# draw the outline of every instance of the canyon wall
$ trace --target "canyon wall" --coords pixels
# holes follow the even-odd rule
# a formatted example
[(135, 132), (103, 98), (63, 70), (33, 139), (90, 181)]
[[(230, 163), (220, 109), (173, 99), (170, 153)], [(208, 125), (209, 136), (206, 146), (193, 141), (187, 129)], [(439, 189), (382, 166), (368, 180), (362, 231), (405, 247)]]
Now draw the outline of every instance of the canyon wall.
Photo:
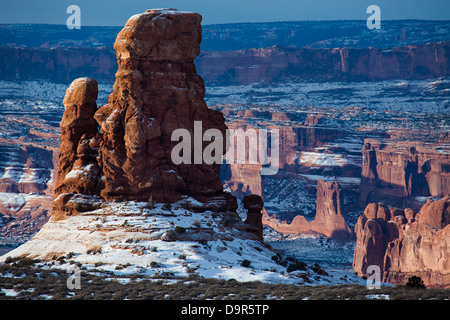
[(199, 71), (205, 79), (206, 83), (212, 85), (248, 84), (258, 82), (274, 82), (292, 78), (322, 81), (375, 81), (393, 79), (422, 79), (448, 76), (450, 72), (449, 58), (450, 54), (450, 42), (442, 42), (426, 45), (401, 47), (389, 49), (366, 48), (362, 49), (348, 48), (326, 49), (296, 49), (278, 47), (250, 49), (228, 52), (203, 52), (197, 61)]
[(74, 79), (88, 75), (100, 81), (107, 82), (114, 82), (114, 75), (117, 70), (117, 63), (113, 48), (58, 48), (50, 49), (28, 48), (0, 47), (0, 80), (36, 80), (40, 79), (58, 83), (69, 83)]
[[(275, 47), (250, 49), (234, 51), (203, 51), (196, 60), (196, 65), (207, 85), (218, 85), (245, 84), (259, 82), (267, 83), (281, 81), (288, 78), (305, 79), (321, 81), (374, 81), (394, 79), (420, 79), (445, 77), (450, 74), (449, 58), (450, 54), (450, 42), (440, 42), (423, 45), (414, 45), (389, 49), (369, 48), (354, 48), (320, 49)], [(113, 82), (117, 65), (114, 51), (109, 48), (56, 48), (52, 49), (0, 47), (0, 80), (25, 80), (46, 79), (55, 82), (69, 83), (72, 79), (88, 74), (99, 81)]]
[(425, 144), (421, 142), (407, 141), (385, 142), (366, 139), (362, 152), (363, 161), (361, 177), (361, 204), (366, 205), (371, 202), (386, 201), (395, 206), (403, 207), (406, 199), (416, 196), (429, 196), (440, 197), (450, 194), (450, 154), (439, 151), (439, 145)]

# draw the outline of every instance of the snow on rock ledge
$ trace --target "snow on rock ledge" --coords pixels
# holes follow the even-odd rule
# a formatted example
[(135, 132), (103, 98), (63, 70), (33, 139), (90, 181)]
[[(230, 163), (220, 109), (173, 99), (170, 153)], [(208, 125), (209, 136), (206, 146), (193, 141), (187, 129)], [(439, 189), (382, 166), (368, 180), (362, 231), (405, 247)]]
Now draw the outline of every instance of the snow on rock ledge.
[[(58, 221), (51, 219), (31, 240), (0, 258), (0, 262), (5, 262), (7, 257), (27, 257), (41, 260), (44, 264), (63, 256), (68, 257), (75, 263), (79, 263), (88, 270), (100, 270), (126, 274), (137, 273), (154, 277), (166, 274), (183, 277), (191, 275), (222, 279), (235, 279), (239, 281), (261, 281), (271, 283), (322, 284), (336, 283), (336, 277), (316, 275), (312, 270), (287, 272), (286, 267), (276, 263), (273, 257), (277, 254), (256, 236), (253, 240), (248, 231), (248, 225), (242, 222), (231, 221), (235, 216), (223, 212), (217, 213), (212, 211), (194, 212), (186, 208), (196, 204), (194, 199), (186, 198), (174, 204), (154, 204), (154, 208), (143, 202), (104, 203), (100, 209), (83, 213)], [(69, 268), (68, 262), (58, 265), (63, 268)]]

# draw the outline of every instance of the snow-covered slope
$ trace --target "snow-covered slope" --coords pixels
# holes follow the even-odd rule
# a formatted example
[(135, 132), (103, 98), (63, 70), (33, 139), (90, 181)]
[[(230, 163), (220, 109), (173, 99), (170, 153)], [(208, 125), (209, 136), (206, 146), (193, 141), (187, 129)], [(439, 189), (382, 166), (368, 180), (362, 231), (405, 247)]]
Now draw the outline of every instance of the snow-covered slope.
[(181, 276), (197, 275), (208, 278), (233, 279), (240, 281), (261, 281), (270, 283), (321, 284), (350, 283), (362, 283), (361, 279), (349, 272), (333, 270), (322, 273), (309, 267), (288, 272), (286, 263), (280, 263), (284, 258), (279, 255), (268, 245), (260, 241), (251, 239), (244, 223), (228, 224), (229, 218), (226, 214), (209, 211), (195, 212), (185, 208), (199, 206), (194, 199), (188, 198), (171, 205), (155, 204), (155, 208), (149, 208), (147, 203), (126, 202), (104, 204), (100, 209), (58, 221), (50, 220), (33, 239), (1, 257), (0, 262), (4, 262), (7, 257), (27, 257), (41, 259), (41, 266), (50, 264), (54, 267), (55, 260), (60, 260), (56, 267), (67, 268), (76, 262), (92, 272), (110, 271), (120, 274), (138, 273), (156, 278), (166, 275)]

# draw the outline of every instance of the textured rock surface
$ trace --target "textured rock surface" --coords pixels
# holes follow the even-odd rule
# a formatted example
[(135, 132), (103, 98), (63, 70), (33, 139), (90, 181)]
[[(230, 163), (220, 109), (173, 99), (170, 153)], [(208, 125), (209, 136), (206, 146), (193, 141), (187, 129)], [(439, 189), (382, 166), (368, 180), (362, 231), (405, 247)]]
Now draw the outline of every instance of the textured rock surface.
[(262, 211), (264, 204), (262, 199), (259, 195), (251, 194), (244, 197), (243, 200), (244, 208), (247, 209), (247, 217), (245, 223), (251, 225), (254, 229), (254, 233), (257, 235), (258, 239), (263, 240), (263, 230), (262, 215)]
[(367, 206), (364, 214), (360, 216), (355, 227), (357, 238), (353, 263), (354, 270), (361, 276), (368, 276), (367, 267), (371, 265), (378, 265), (383, 273), (383, 281), (387, 282), (405, 284), (408, 278), (415, 275), (421, 277), (425, 284), (430, 287), (450, 287), (450, 195), (434, 202), (430, 200), (426, 202), (417, 214), (408, 209), (402, 210), (389, 208), (385, 205), (372, 203)]
[(349, 228), (341, 211), (342, 204), (341, 189), (337, 182), (326, 182), (322, 180), (318, 180), (317, 184), (316, 215), (313, 221), (309, 222), (303, 215), (296, 215), (290, 224), (282, 223), (274, 219), (268, 218), (263, 222), (275, 230), (284, 234), (304, 234), (313, 233), (335, 238), (352, 238), (354, 235), (350, 228)]
[(336, 182), (326, 182), (322, 180), (318, 180), (317, 185), (316, 215), (311, 224), (311, 229), (316, 232), (323, 234), (326, 236), (336, 238), (352, 238), (353, 233), (347, 224), (341, 210), (343, 203), (340, 185)]
[(371, 81), (393, 79), (419, 79), (430, 78), (449, 75), (450, 68), (448, 59), (449, 41), (426, 45), (399, 47), (389, 50), (373, 48), (358, 49), (354, 48), (317, 49), (272, 47), (223, 52), (203, 52), (197, 64), (200, 71), (208, 82), (214, 84), (245, 84), (263, 81), (267, 82), (296, 77), (302, 79), (312, 79), (326, 81)]
[[(207, 130), (213, 128), (218, 130), (225, 136), (226, 128), (223, 115), (217, 111), (208, 109), (204, 100), (205, 89), (203, 80), (196, 72), (194, 60), (200, 51), (201, 31), (201, 16), (194, 13), (183, 13), (172, 10), (150, 10), (130, 18), (122, 31), (118, 34), (115, 44), (119, 68), (116, 74), (116, 81), (107, 104), (96, 109), (97, 87), (95, 80), (84, 78), (75, 80), (67, 90), (64, 102), (66, 109), (61, 123), (62, 135), (58, 177), (55, 190), (54, 210), (56, 216), (94, 209), (91, 205), (102, 200), (126, 200), (147, 201), (151, 195), (156, 202), (173, 202), (181, 199), (181, 195), (193, 196), (200, 200), (208, 200), (212, 197), (230, 198), (229, 205), (232, 210), (236, 202), (222, 191), (222, 184), (219, 178), (220, 165), (200, 163), (194, 165), (195, 149), (192, 142), (192, 164), (174, 164), (171, 158), (172, 149), (180, 141), (170, 141), (175, 129), (186, 129), (194, 138), (194, 121), (200, 121), (202, 127), (201, 136)], [(207, 143), (201, 141), (202, 151)]]
[(213, 127), (224, 132), (226, 128), (222, 114), (216, 111), (208, 109), (203, 99), (205, 92), (203, 80), (196, 72), (193, 60), (200, 52), (201, 28), (201, 16), (194, 13), (178, 13), (174, 11), (149, 11), (130, 18), (125, 27), (118, 35), (115, 45), (118, 59), (119, 69), (116, 75), (117, 79), (107, 105), (100, 108), (95, 116), (100, 125), (103, 136), (101, 147), (103, 170), (105, 186), (100, 195), (106, 199), (131, 199), (146, 200), (151, 194), (156, 201), (176, 201), (182, 193), (197, 196), (212, 196), (222, 192), (222, 185), (219, 179), (219, 165), (175, 165), (171, 159), (171, 151), (176, 142), (170, 141), (173, 131), (180, 128), (188, 130), (193, 137), (195, 121), (201, 121), (203, 131)]
[(361, 202), (364, 206), (369, 203), (392, 198), (392, 204), (398, 206), (402, 207), (405, 198), (416, 196), (434, 196), (441, 197), (450, 193), (450, 156), (432, 147), (425, 147), (422, 143), (406, 142), (385, 143), (378, 141), (370, 140), (366, 140), (362, 152), (363, 158), (361, 188)]
[[(291, 48), (270, 46), (234, 51), (226, 48), (222, 51), (203, 51), (196, 63), (199, 70), (207, 83), (222, 85), (258, 82), (276, 82), (286, 78), (313, 79), (323, 81), (368, 81), (398, 79), (420, 79), (444, 77), (449, 76), (449, 41), (419, 45), (414, 45), (389, 49), (343, 47), (349, 44), (338, 43), (330, 49)], [(0, 50), (0, 79), (6, 80), (43, 78), (67, 82), (88, 72), (99, 81), (114, 81), (113, 75), (116, 67), (114, 52), (109, 48), (57, 48), (48, 49), (40, 48), (18, 48), (3, 46)], [(220, 37), (220, 41), (225, 47), (231, 42)], [(221, 36), (233, 37), (230, 33)], [(240, 35), (245, 33), (239, 30)]]

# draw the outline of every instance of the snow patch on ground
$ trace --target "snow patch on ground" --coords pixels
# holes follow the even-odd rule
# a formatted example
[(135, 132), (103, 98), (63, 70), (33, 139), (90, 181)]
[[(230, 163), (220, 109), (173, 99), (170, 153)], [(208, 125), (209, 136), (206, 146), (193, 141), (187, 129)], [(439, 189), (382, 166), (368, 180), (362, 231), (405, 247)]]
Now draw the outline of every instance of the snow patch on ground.
[(208, 86), (205, 99), (209, 105), (214, 105), (227, 103), (268, 105), (272, 104), (297, 105), (301, 106), (314, 105), (324, 108), (345, 108), (355, 106), (364, 107), (374, 110), (380, 110), (437, 113), (450, 113), (447, 89), (450, 87), (450, 79), (428, 79), (424, 80), (391, 80), (372, 82), (330, 82), (298, 81), (278, 83), (269, 85), (258, 84), (219, 86)]
[[(268, 283), (287, 283), (315, 285), (345, 283), (355, 283), (359, 278), (352, 277), (351, 273), (334, 268), (327, 269), (328, 276), (318, 274), (311, 269), (288, 272), (286, 267), (274, 262), (275, 251), (260, 241), (246, 238), (241, 228), (226, 228), (220, 214), (209, 211), (198, 213), (191, 212), (178, 203), (165, 210), (162, 204), (156, 204), (154, 209), (148, 208), (146, 203), (127, 202), (123, 203), (109, 203), (100, 209), (75, 216), (59, 221), (49, 221), (32, 240), (0, 257), (1, 262), (8, 256), (14, 257), (26, 255), (30, 257), (47, 258), (54, 256), (70, 255), (72, 262), (79, 263), (89, 271), (95, 272), (108, 271), (120, 275), (139, 273), (150, 277), (161, 278), (167, 275), (186, 277), (190, 275), (220, 279), (234, 279), (241, 282), (252, 281), (260, 281)], [(67, 261), (59, 266), (67, 269), (72, 265)], [(196, 202), (192, 198), (187, 201)]]

